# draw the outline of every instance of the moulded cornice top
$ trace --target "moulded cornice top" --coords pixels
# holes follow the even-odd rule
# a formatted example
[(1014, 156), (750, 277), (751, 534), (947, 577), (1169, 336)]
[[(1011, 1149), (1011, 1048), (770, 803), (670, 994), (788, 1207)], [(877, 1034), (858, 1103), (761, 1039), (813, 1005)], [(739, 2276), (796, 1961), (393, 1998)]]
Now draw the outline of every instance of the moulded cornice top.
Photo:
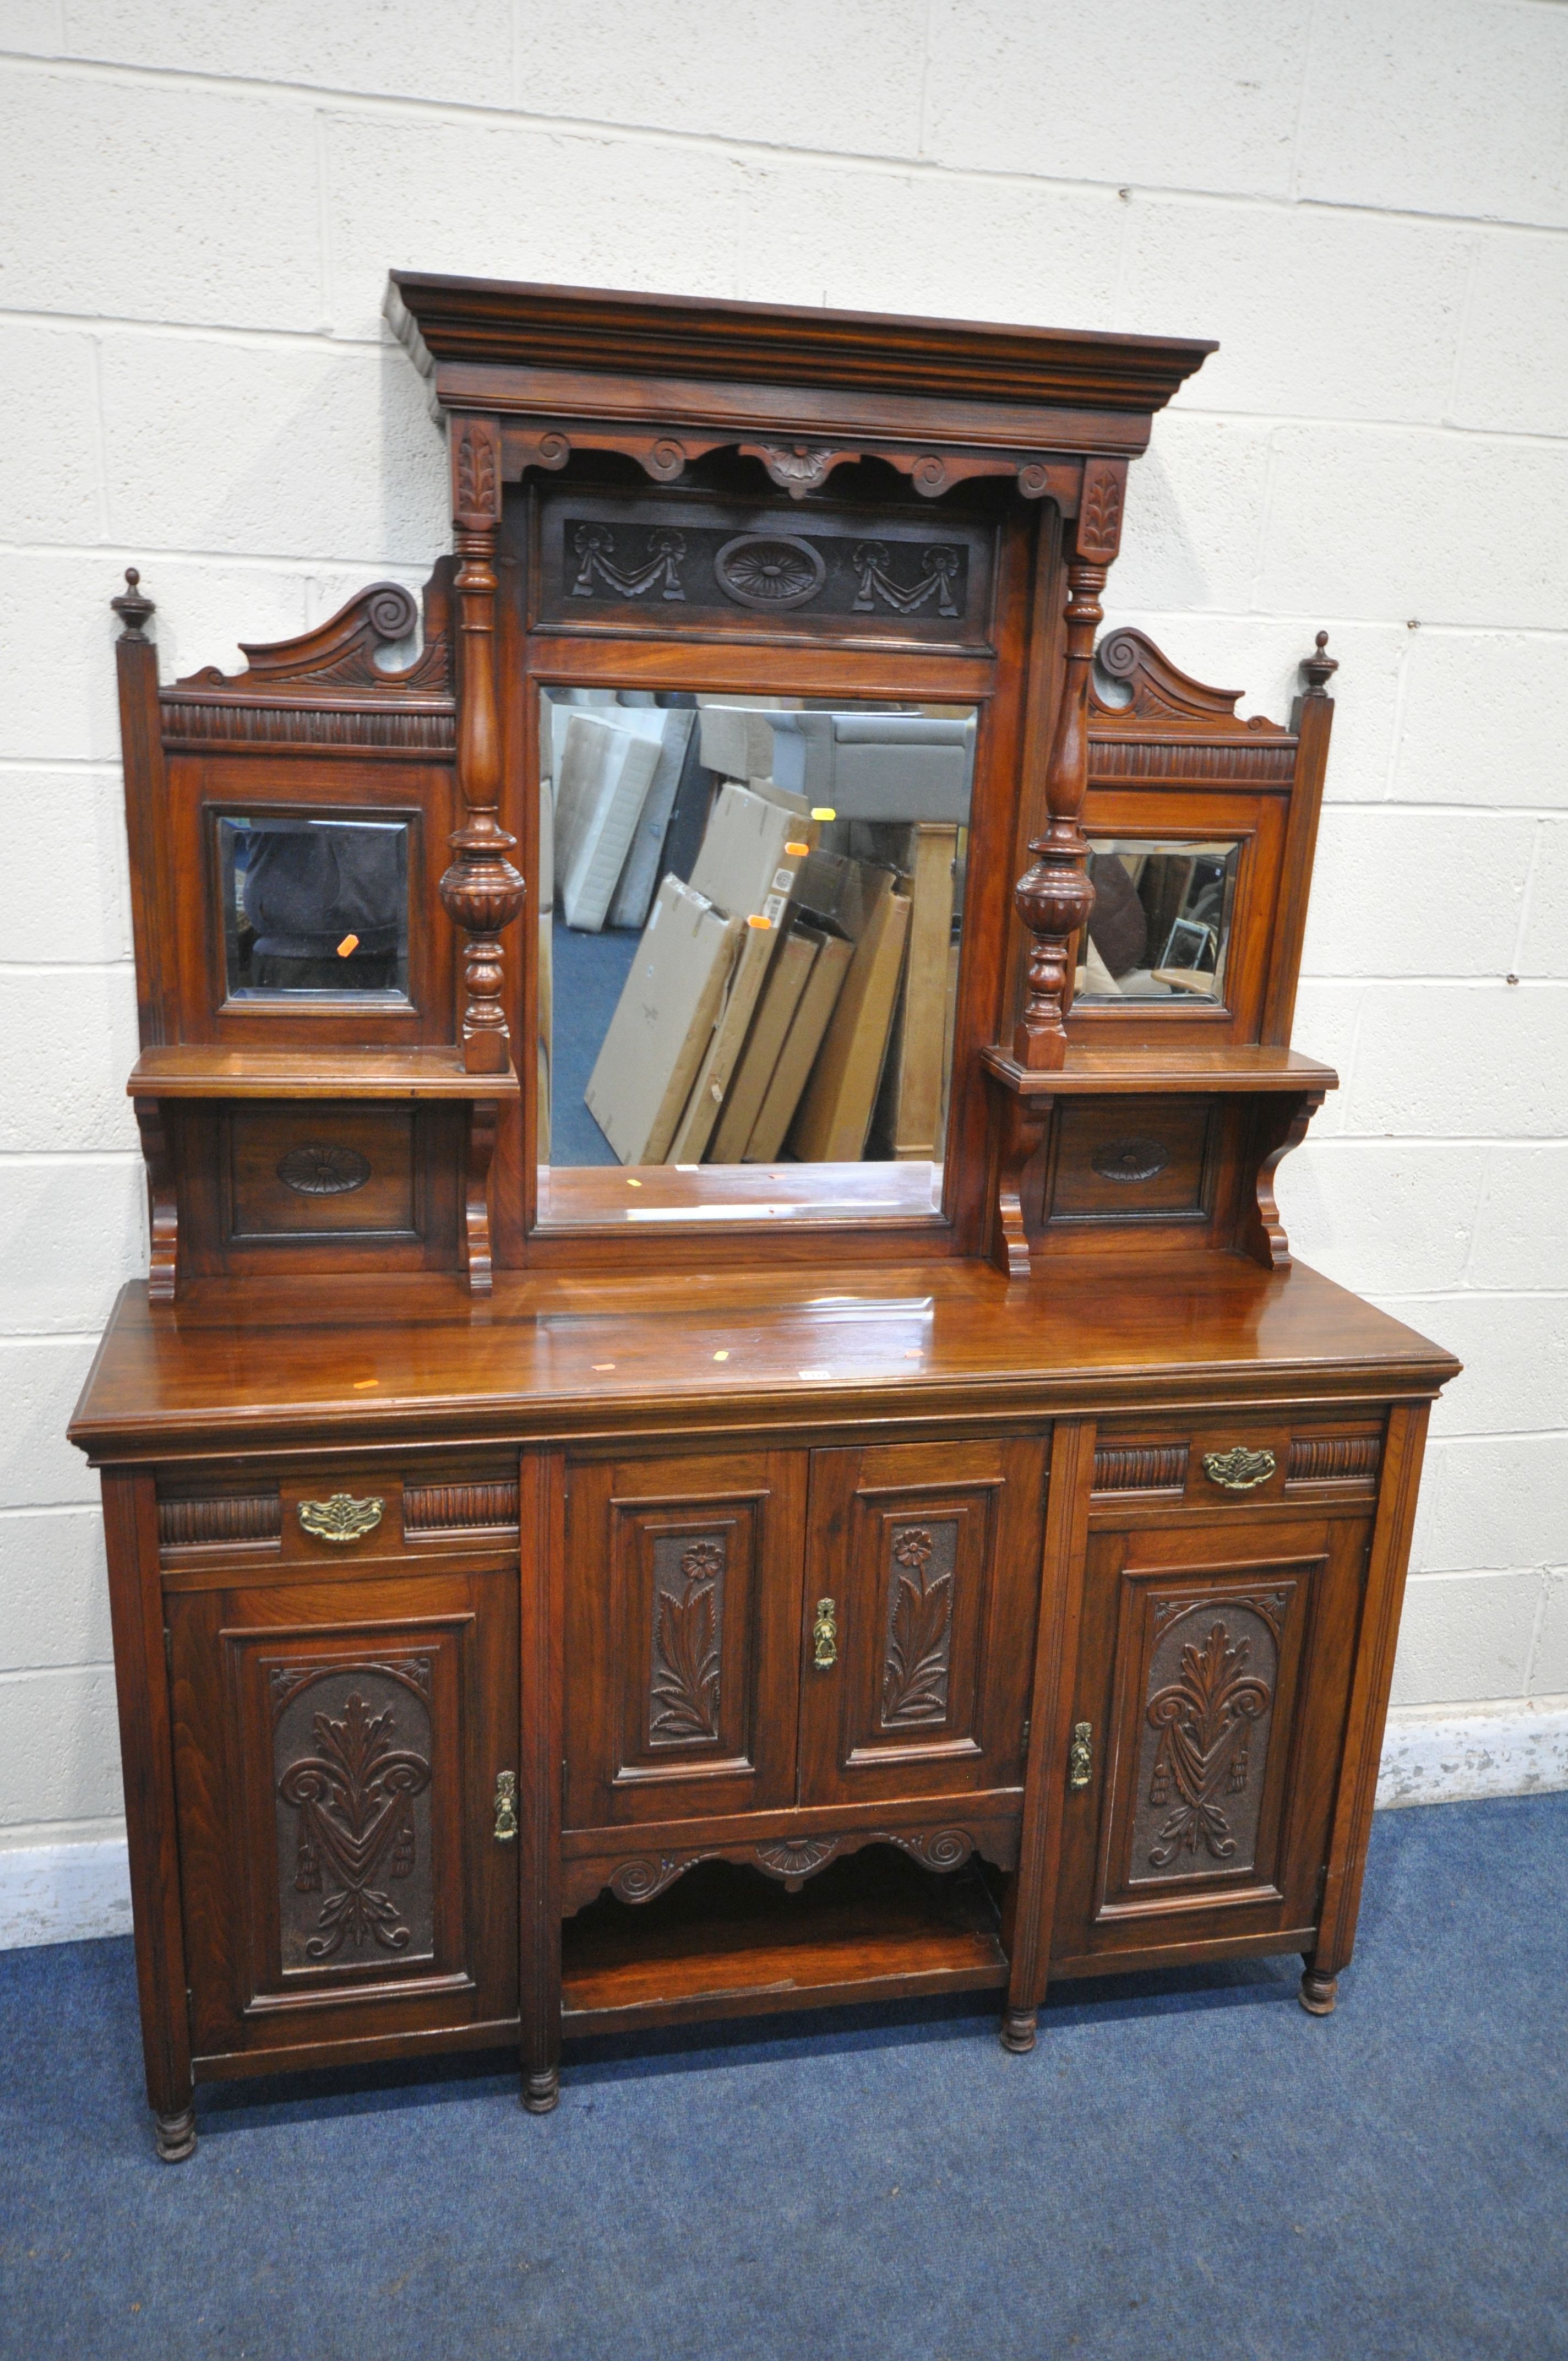
[(973, 403), (988, 401), (1152, 413), (1165, 405), (1217, 345), (1204, 340), (1051, 329), (392, 271), (386, 315), (424, 373), (447, 363), (927, 395)]

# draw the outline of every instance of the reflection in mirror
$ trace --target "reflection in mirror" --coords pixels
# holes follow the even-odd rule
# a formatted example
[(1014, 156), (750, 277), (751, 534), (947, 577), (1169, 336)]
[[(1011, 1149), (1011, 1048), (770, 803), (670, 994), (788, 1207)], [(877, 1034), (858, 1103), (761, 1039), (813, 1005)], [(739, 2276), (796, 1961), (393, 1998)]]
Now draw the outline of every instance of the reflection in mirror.
[[(973, 708), (581, 689), (544, 691), (541, 708), (541, 1162), (559, 1167), (752, 1167), (765, 1195), (788, 1195), (787, 1169), (807, 1164), (938, 1163), (943, 1151), (976, 731)], [(685, 1212), (702, 1192), (672, 1178), (645, 1201)]]
[(1119, 838), (1091, 840), (1090, 874), (1097, 895), (1077, 972), (1075, 998), (1087, 1003), (1160, 1000), (1223, 1002), (1240, 846), (1236, 840), (1165, 841)]
[(259, 818), (221, 817), (218, 821), (218, 862), (225, 926), (226, 985), (230, 998), (357, 994), (408, 997), (408, 826), (402, 821), (331, 819), (297, 812)]

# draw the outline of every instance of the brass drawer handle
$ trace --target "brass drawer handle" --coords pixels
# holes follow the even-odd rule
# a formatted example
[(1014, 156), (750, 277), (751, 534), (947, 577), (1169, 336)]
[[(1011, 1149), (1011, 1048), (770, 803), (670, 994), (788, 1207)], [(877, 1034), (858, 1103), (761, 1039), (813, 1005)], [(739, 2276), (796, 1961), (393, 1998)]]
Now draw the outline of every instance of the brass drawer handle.
[(499, 1771), (496, 1777), (494, 1835), (497, 1841), (507, 1842), (515, 1839), (520, 1832), (516, 1808), (517, 1774), (510, 1771)]
[(335, 1544), (346, 1544), (376, 1530), (381, 1521), (385, 1501), (378, 1496), (358, 1499), (345, 1492), (338, 1492), (323, 1500), (302, 1500), (297, 1507), (300, 1526), (312, 1536)]
[(836, 1664), (838, 1658), (838, 1630), (836, 1602), (831, 1597), (817, 1600), (812, 1630), (814, 1665), (818, 1669), (830, 1669)]
[(1092, 1726), (1085, 1720), (1075, 1725), (1069, 1750), (1068, 1784), (1070, 1790), (1081, 1790), (1091, 1784), (1092, 1773)]
[(1234, 1492), (1250, 1490), (1264, 1483), (1276, 1472), (1277, 1461), (1274, 1453), (1267, 1449), (1251, 1450), (1238, 1444), (1223, 1453), (1205, 1453), (1202, 1463), (1205, 1474), (1217, 1486)]

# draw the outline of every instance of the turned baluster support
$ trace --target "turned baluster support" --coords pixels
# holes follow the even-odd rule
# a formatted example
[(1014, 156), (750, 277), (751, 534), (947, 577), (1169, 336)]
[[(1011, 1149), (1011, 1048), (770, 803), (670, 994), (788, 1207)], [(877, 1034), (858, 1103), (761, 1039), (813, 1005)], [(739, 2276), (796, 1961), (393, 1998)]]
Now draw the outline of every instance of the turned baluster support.
[(449, 915), (470, 937), (464, 963), (466, 1003), (461, 1026), (465, 1070), (476, 1073), (506, 1072), (510, 1064), (510, 1034), (502, 998), (504, 973), (499, 936), (524, 906), (525, 883), (508, 857), (517, 841), (499, 823), (502, 763), (496, 657), (497, 600), (496, 545), (500, 518), (500, 456), (498, 432), (492, 421), (468, 417), (455, 423), (453, 444), (455, 544), (459, 562), (455, 581), (460, 654), (457, 773), (466, 809), (465, 822), (449, 839), (455, 858), (440, 881), (441, 899)]
[(1045, 782), (1047, 824), (1042, 836), (1029, 842), (1036, 862), (1015, 888), (1015, 906), (1034, 939), (1028, 968), (1027, 998), (1014, 1032), (1012, 1055), (1028, 1071), (1049, 1071), (1064, 1065), (1067, 1046), (1066, 1017), (1071, 1002), (1071, 944), (1092, 911), (1095, 892), (1087, 873), (1089, 847), (1080, 824), (1087, 787), (1090, 695), (1096, 631), (1103, 613), (1098, 598), (1119, 544), (1126, 463), (1091, 458), (1085, 467), (1080, 511), (1068, 565), (1064, 678)]

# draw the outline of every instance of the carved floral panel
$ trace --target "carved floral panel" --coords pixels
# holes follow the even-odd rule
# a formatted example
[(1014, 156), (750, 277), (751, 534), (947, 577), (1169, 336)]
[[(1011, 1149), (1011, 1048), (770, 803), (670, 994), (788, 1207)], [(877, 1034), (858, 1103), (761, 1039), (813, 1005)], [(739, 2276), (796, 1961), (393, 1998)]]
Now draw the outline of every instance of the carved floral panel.
[(296, 1662), (272, 1667), (269, 1675), (281, 1963), (285, 1972), (433, 1959), (435, 1944), (432, 1793), (433, 1751), (431, 1658), (414, 1653), (403, 1658), (317, 1667)]
[(652, 1562), (649, 1749), (712, 1744), (719, 1736), (725, 1577), (728, 1565), (728, 1533), (721, 1530), (707, 1533), (658, 1533), (652, 1538)]
[(1129, 1883), (1133, 1884), (1249, 1870), (1256, 1863), (1260, 1819), (1289, 1592), (1265, 1590), (1245, 1597), (1231, 1591), (1197, 1603), (1155, 1598), (1148, 1603), (1154, 1627), (1139, 1725), (1136, 1794), (1133, 1810)]
[(943, 1725), (948, 1717), (959, 1529), (958, 1520), (950, 1518), (892, 1523), (887, 1536), (890, 1554), (880, 1719), (883, 1730)]

